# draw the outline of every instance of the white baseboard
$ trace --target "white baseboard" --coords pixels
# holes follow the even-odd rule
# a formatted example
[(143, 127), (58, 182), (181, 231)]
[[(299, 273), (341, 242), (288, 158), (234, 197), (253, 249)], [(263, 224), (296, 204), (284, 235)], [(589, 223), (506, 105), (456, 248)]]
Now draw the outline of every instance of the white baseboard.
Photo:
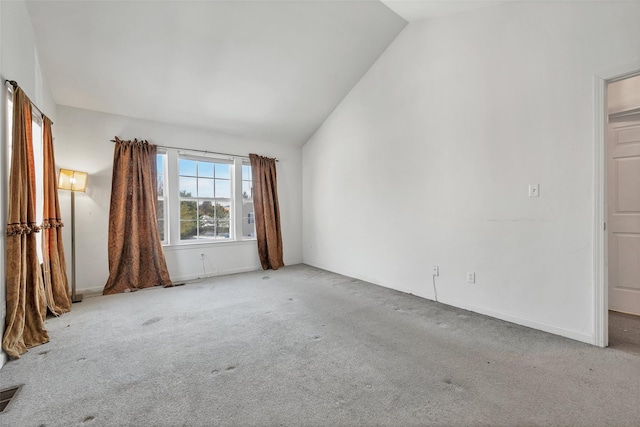
[(99, 296), (101, 296), (103, 292), (104, 288), (105, 287), (94, 287), (96, 288), (77, 289), (77, 293), (82, 294), (83, 298), (89, 298)]
[(171, 278), (172, 282), (177, 283), (185, 282), (227, 275), (261, 270), (261, 267), (257, 266), (258, 267), (253, 266), (251, 267), (246, 267), (234, 269), (226, 270), (221, 270), (211, 273), (205, 275), (199, 274), (193, 274), (174, 277)]
[(594, 344), (594, 337), (570, 330), (550, 325), (540, 322), (520, 317), (515, 315), (499, 312), (450, 299), (446, 298), (439, 298), (439, 302), (455, 307), (474, 312), (516, 324), (538, 330), (561, 336), (589, 344)]
[[(171, 281), (176, 284), (220, 276), (241, 273), (255, 271), (259, 271), (261, 267), (251, 266), (253, 267), (245, 267), (236, 269), (220, 270), (206, 275), (200, 274), (194, 274), (172, 277), (171, 276)], [(93, 288), (88, 288), (78, 289), (77, 292), (82, 294), (85, 299), (102, 295), (104, 287), (95, 287)]]
[(5, 351), (0, 351), (0, 369), (9, 361), (8, 356)]
[[(439, 296), (438, 302), (454, 307), (470, 311), (523, 326), (561, 336), (589, 344), (596, 345), (595, 336), (589, 335), (574, 331), (550, 325), (511, 314), (495, 311), (463, 302), (457, 300)], [(434, 294), (428, 291), (423, 293), (417, 294), (402, 288), (389, 286), (384, 283), (376, 283), (364, 278), (354, 276), (353, 278), (371, 283), (391, 289), (410, 294), (423, 298), (435, 301)], [(323, 266), (305, 261), (305, 264), (329, 271), (331, 270)], [(347, 277), (353, 277), (340, 273), (335, 273), (344, 275)]]

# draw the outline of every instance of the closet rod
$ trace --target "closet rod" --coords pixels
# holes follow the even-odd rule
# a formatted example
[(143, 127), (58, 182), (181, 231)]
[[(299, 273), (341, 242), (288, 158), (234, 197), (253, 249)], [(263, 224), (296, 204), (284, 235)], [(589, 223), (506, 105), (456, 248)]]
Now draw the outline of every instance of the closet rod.
[[(213, 154), (234, 157), (238, 157), (248, 159), (249, 157), (245, 155), (241, 155), (225, 153), (198, 149), (191, 149), (182, 147), (178, 147), (168, 146), (157, 145), (158, 148), (172, 149), (203, 153), (208, 154)], [(117, 140), (110, 140), (110, 142), (115, 143)], [(275, 159), (277, 163), (280, 160)]]

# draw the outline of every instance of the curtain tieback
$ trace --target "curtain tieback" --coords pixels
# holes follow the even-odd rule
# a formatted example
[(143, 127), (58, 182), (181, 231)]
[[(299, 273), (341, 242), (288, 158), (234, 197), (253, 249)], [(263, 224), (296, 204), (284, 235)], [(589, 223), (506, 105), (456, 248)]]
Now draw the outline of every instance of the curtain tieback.
[(24, 234), (28, 234), (40, 232), (41, 228), (37, 225), (35, 223), (31, 224), (23, 223), (17, 224), (11, 224), (7, 225), (7, 236), (11, 236)]

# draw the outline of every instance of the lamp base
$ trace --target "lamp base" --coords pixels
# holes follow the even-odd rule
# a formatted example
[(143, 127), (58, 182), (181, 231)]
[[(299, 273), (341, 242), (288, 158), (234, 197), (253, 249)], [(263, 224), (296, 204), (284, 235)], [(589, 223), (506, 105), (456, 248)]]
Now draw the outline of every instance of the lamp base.
[(72, 303), (77, 303), (82, 302), (83, 298), (83, 294), (81, 293), (76, 293), (74, 297), (72, 294)]

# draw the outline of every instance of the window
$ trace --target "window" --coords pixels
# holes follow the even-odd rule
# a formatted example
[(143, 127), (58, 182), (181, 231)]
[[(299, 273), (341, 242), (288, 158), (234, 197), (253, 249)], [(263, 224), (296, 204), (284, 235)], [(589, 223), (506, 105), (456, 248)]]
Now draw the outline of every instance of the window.
[(231, 164), (222, 160), (215, 160), (182, 156), (179, 160), (179, 189), (180, 211), (180, 240), (207, 239), (229, 239), (231, 235), (231, 217), (232, 213), (231, 198)]
[(253, 203), (251, 168), (248, 159), (240, 157), (222, 157), (209, 154), (196, 155), (192, 152), (171, 148), (162, 148), (157, 155), (158, 209), (158, 232), (164, 245), (216, 243), (255, 239), (255, 221)]
[[(43, 185), (44, 176), (43, 151), (43, 122), (39, 113), (32, 109), (32, 140), (35, 178), (36, 224), (43, 224), (43, 218), (44, 192)], [(38, 259), (43, 263), (42, 242), (42, 233), (36, 233), (36, 244)]]
[(166, 158), (166, 153), (160, 151), (157, 155), (157, 208), (158, 230), (161, 242), (163, 243), (167, 243), (167, 230), (165, 194)]
[(253, 194), (252, 181), (251, 168), (250, 164), (244, 163), (242, 165), (242, 237), (255, 237), (255, 224), (254, 215)]
[[(42, 224), (43, 220), (43, 206), (44, 202), (43, 183), (44, 176), (43, 163), (43, 123), (41, 113), (32, 107), (31, 109), (32, 125), (31, 134), (32, 138), (33, 160), (34, 174), (35, 200), (36, 224)], [(10, 171), (13, 145), (13, 90), (7, 90), (7, 133), (9, 140), (7, 155), (7, 177)], [(43, 262), (42, 245), (42, 233), (35, 233), (36, 241), (36, 250), (39, 261)]]

